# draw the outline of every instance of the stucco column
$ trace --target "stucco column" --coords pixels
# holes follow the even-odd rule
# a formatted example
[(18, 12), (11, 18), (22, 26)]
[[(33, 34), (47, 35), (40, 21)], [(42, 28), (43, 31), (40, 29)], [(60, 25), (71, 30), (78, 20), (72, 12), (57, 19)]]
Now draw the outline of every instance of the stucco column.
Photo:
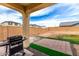
[(26, 38), (27, 39), (23, 42), (24, 48), (25, 48), (29, 47), (29, 43), (30, 45), (29, 40), (29, 13), (28, 12), (24, 12), (23, 15), (23, 34)]

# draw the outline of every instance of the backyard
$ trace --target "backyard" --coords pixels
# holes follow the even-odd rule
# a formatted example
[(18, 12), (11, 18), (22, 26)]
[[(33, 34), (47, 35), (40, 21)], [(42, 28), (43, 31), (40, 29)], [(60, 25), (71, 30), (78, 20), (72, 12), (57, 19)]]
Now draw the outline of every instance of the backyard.
[(79, 44), (79, 35), (59, 35), (61, 36), (57, 36), (56, 39), (61, 40), (67, 41), (73, 44)]
[[(44, 37), (44, 36), (37, 36), (40, 37), (41, 40), (38, 40), (36, 43), (33, 42), (33, 43), (30, 44), (30, 47), (37, 50), (50, 56), (69, 56), (69, 55), (72, 55), (75, 50), (73, 51), (72, 49), (75, 47), (71, 47), (72, 44), (74, 46), (75, 44), (78, 45), (79, 44), (79, 35), (57, 35), (57, 36), (52, 36), (52, 35), (48, 37)], [(64, 54), (63, 51), (67, 51)], [(55, 42), (55, 41), (58, 41), (58, 42)], [(64, 50), (64, 49), (67, 49), (67, 50)], [(49, 46), (51, 46), (50, 48)], [(54, 48), (56, 48), (55, 50)], [(70, 51), (72, 51), (72, 53)], [(77, 48), (78, 51), (78, 48)], [(70, 42), (68, 43), (68, 42)], [(66, 45), (68, 45), (66, 46)], [(53, 48), (51, 49), (51, 48)], [(57, 50), (57, 49), (59, 49)], [(61, 41), (61, 42), (60, 41)], [(60, 42), (60, 43), (59, 43)], [(65, 44), (65, 45), (64, 45)], [(46, 46), (45, 46), (46, 45)], [(56, 46), (55, 46), (56, 45)], [(69, 45), (70, 45), (70, 46)], [(60, 46), (60, 47), (59, 47)], [(69, 47), (70, 47), (70, 48)], [(68, 52), (68, 53), (67, 53)]]
[(79, 44), (79, 35), (60, 35), (54, 36), (52, 35), (47, 37), (43, 36), (39, 36), (39, 37), (44, 38), (54, 39), (58, 40), (67, 41), (73, 44)]
[(30, 43), (30, 47), (39, 51), (46, 54), (46, 55), (53, 56), (71, 56), (68, 54), (66, 54), (62, 52), (54, 50), (51, 49), (43, 46), (32, 43), (31, 45)]

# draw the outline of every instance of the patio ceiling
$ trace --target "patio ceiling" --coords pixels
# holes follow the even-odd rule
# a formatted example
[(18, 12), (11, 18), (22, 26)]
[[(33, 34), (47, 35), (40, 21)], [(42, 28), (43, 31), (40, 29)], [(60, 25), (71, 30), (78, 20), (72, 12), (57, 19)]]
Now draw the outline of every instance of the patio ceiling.
[(32, 3), (17, 3), (23, 6), (27, 6), (31, 4)]
[(20, 5), (24, 7), (25, 8), (27, 8), (25, 9), (30, 11), (28, 12), (33, 12), (44, 8), (55, 4), (57, 3), (17, 3)]
[(25, 13), (27, 9), (30, 13), (44, 8), (55, 4), (56, 3), (0, 3), (0, 5), (3, 5), (13, 9), (17, 10), (21, 12), (24, 12), (25, 10)]

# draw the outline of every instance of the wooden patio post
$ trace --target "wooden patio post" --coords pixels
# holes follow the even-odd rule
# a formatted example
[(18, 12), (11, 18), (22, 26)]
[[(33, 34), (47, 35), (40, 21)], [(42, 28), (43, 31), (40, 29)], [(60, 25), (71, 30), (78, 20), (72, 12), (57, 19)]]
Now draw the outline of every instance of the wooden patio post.
[(29, 13), (25, 11), (23, 14), (23, 34), (26, 38), (27, 39), (23, 42), (24, 48), (30, 47), (29, 46), (30, 42), (29, 41)]

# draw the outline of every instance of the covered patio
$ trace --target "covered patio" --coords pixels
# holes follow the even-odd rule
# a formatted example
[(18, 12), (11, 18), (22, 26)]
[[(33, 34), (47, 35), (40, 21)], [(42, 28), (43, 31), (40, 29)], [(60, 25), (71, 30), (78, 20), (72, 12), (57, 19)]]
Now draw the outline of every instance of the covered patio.
[(27, 37), (26, 38), (26, 39), (23, 43), (23, 44), (25, 48), (29, 47), (29, 43), (30, 45), (29, 40), (30, 42), (29, 37), (29, 17), (30, 13), (31, 13), (38, 10), (42, 9), (49, 6), (54, 5), (54, 3), (0, 3), (0, 5), (1, 5), (11, 8), (20, 12), (21, 14), (22, 12), (23, 20), (23, 36)]
[[(55, 39), (51, 40), (49, 37), (48, 39), (39, 37), (33, 37), (31, 38), (29, 34), (30, 34), (30, 30), (29, 23), (30, 25), (29, 19), (30, 21), (30, 15), (31, 13), (39, 10), (45, 8), (49, 6), (55, 5), (55, 3), (0, 3), (0, 5), (2, 5), (15, 10), (21, 13), (23, 18), (22, 21), (23, 21), (22, 28), (23, 32), (23, 36), (25, 40), (23, 42), (23, 48), (24, 48), (34, 53), (34, 56), (38, 55), (36, 56), (38, 56), (42, 55), (40, 56), (44, 56), (51, 55), (49, 56), (54, 55), (58, 56), (57, 55), (59, 56), (60, 55), (65, 55), (63, 56), (67, 55), (65, 56), (69, 55), (73, 55), (74, 50), (72, 51), (71, 43), (69, 42), (58, 40), (53, 40)], [(31, 39), (35, 41), (33, 42), (32, 44)], [(39, 52), (41, 51), (45, 52), (43, 53)], [(28, 53), (31, 53), (27, 51), (25, 51)], [(46, 49), (47, 49), (47, 51), (43, 50)], [(36, 49), (37, 49), (38, 50), (34, 50)], [(35, 47), (39, 47), (37, 48)], [(36, 48), (34, 49), (32, 48)], [(49, 50), (49, 54), (48, 52)], [(40, 40), (41, 39), (43, 40)], [(76, 48), (76, 45), (75, 46)], [(66, 54), (63, 54), (64, 53)]]
[[(54, 3), (0, 3), (0, 5), (2, 5), (9, 8), (13, 9), (21, 13), (23, 18), (22, 20), (23, 22), (23, 26), (22, 24), (23, 30), (22, 28), (23, 32), (23, 37), (25, 37), (25, 40), (23, 42), (23, 46), (24, 48), (28, 48), (30, 46), (29, 33), (29, 22), (30, 18), (29, 20), (30, 13), (31, 13), (38, 10), (45, 8), (49, 6), (54, 5)], [(2, 49), (4, 48), (1, 48), (1, 51), (4, 51)], [(30, 53), (30, 52), (27, 51), (27, 53)], [(16, 29), (16, 28), (15, 27), (15, 29)], [(6, 38), (6, 40), (7, 40), (7, 39)], [(37, 51), (37, 53), (38, 53), (38, 52)], [(39, 53), (40, 55), (40, 52)], [(27, 54), (27, 55), (28, 55), (29, 54)], [(43, 55), (43, 54), (42, 53), (42, 55)]]

